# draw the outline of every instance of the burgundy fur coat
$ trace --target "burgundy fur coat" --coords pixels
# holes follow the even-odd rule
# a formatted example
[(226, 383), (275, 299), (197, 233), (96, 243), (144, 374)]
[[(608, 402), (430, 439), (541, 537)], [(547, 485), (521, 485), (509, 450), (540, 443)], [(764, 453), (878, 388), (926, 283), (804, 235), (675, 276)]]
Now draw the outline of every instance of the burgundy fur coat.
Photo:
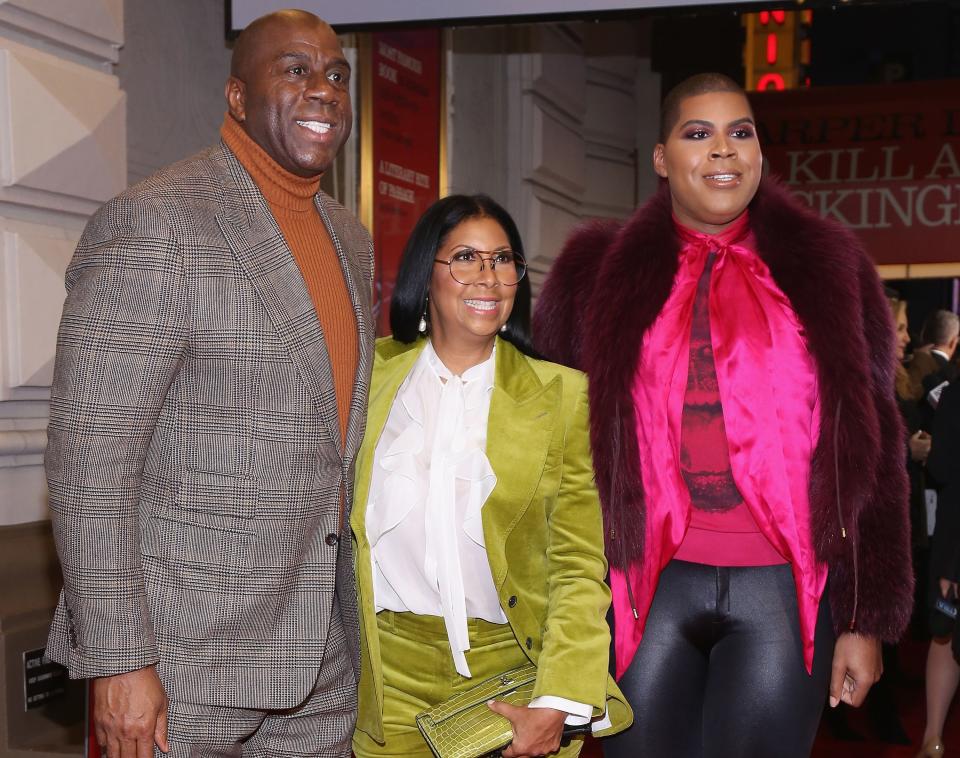
[[(873, 266), (853, 234), (840, 225), (823, 220), (793, 199), (775, 180), (765, 179), (748, 210), (760, 255), (799, 316), (817, 367), (821, 399), (821, 433), (812, 463), (810, 487), (811, 529), (818, 557), (829, 565), (829, 595), (836, 632), (853, 630), (890, 641), (897, 639), (910, 619), (913, 581), (909, 546), (908, 499), (900, 417), (895, 404), (893, 334), (890, 310)], [(604, 509), (607, 552), (611, 564), (623, 569), (642, 555), (645, 509), (631, 391), (643, 336), (667, 301), (678, 266), (679, 242), (673, 230), (669, 189), (664, 182), (655, 196), (624, 223), (594, 221), (573, 233), (543, 287), (534, 317), (535, 344), (549, 359), (585, 370), (590, 379), (591, 433), (596, 477)]]

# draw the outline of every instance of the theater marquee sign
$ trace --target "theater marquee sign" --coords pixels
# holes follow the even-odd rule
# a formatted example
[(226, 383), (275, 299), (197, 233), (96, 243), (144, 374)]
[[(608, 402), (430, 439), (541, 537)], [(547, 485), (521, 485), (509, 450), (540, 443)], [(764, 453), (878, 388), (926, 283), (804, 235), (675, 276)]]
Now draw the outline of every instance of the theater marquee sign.
[(876, 262), (891, 276), (903, 275), (893, 269), (910, 266), (914, 275), (955, 275), (960, 261), (960, 80), (883, 85), (819, 88), (751, 94), (763, 149), (771, 171), (781, 176), (802, 199), (824, 217), (835, 219), (856, 231)]

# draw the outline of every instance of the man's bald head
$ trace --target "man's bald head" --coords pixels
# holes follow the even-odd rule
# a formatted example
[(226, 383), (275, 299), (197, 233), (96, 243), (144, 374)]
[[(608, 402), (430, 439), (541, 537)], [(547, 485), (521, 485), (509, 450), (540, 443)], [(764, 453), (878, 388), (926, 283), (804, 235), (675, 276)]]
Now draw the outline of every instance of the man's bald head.
[(264, 43), (284, 27), (323, 27), (332, 34), (332, 29), (324, 20), (309, 12), (296, 9), (289, 9), (274, 12), (260, 17), (251, 22), (240, 34), (235, 41), (231, 61), (230, 75), (244, 81), (249, 74), (251, 66), (256, 64), (256, 60), (261, 57), (266, 46)]
[(316, 15), (300, 10), (285, 10), (269, 14), (254, 21), (242, 32), (235, 45), (225, 93), (230, 115), (253, 140), (284, 169), (301, 177), (314, 177), (326, 171), (352, 129), (352, 111), (349, 92), (351, 69), (333, 29)]

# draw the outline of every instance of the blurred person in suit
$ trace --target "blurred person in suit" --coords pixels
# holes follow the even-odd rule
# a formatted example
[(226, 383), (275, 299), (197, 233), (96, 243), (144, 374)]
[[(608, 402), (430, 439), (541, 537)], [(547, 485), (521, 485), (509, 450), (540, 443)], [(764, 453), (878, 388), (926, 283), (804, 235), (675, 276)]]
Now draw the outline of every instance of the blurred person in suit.
[(960, 337), (960, 318), (950, 310), (939, 309), (928, 316), (921, 331), (921, 347), (915, 351), (909, 366), (909, 373), (912, 380), (921, 384), (929, 408), (925, 408), (923, 419), (928, 426), (932, 424), (932, 409), (936, 407), (940, 393), (950, 381), (957, 377), (957, 367), (953, 360)]
[(321, 19), (302, 11), (279, 11), (252, 22), (235, 42), (219, 144), (155, 174), (107, 203), (88, 224), (66, 275), (67, 296), (59, 332), (46, 465), (54, 530), (65, 584), (51, 629), (47, 652), (75, 677), (93, 678), (95, 737), (108, 758), (147, 757), (157, 749), (175, 756), (348, 756), (356, 712), (359, 644), (351, 543), (345, 526), (351, 503), (353, 464), (363, 431), (374, 330), (371, 314), (372, 244), (357, 219), (318, 188), (351, 129), (350, 70), (334, 31)]

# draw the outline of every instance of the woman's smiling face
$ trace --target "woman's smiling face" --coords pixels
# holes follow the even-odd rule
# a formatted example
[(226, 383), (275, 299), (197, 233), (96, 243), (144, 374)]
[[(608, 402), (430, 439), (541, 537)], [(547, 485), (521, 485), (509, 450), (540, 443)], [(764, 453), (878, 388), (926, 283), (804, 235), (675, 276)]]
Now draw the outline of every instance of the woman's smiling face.
[(653, 157), (655, 172), (668, 180), (674, 213), (683, 225), (710, 234), (718, 233), (740, 216), (754, 197), (761, 178), (762, 156), (751, 109), (745, 96), (735, 92), (714, 92), (685, 98), (679, 105), (678, 117), (665, 142), (655, 146)]
[[(460, 346), (475, 345), (491, 348), (497, 334), (510, 315), (518, 286), (501, 285), (488, 262), (471, 284), (461, 284), (452, 277), (449, 266), (435, 263), (429, 290), (429, 302), (431, 321), (431, 337), (435, 344)], [(491, 251), (510, 250), (510, 243), (507, 234), (496, 220), (485, 215), (464, 220), (450, 231), (442, 242), (436, 256), (438, 260), (449, 261), (465, 251), (485, 251), (480, 255), (489, 256)]]

